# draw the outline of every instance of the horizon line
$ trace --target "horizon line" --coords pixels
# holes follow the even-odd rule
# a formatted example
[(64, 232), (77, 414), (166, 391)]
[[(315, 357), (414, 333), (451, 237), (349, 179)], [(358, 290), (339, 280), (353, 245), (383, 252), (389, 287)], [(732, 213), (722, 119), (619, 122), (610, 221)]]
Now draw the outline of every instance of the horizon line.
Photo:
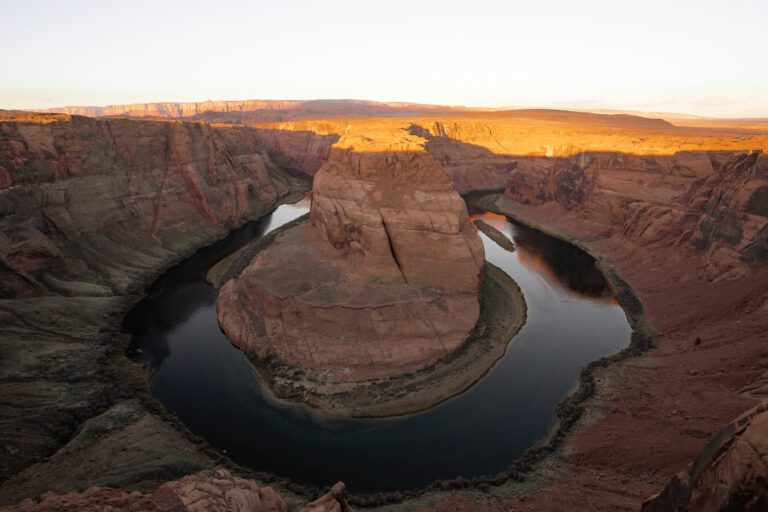
[(4, 110), (10, 110), (36, 112), (51, 112), (57, 109), (89, 108), (102, 109), (110, 107), (123, 106), (163, 104), (193, 104), (229, 102), (233, 103), (240, 102), (312, 102), (335, 101), (342, 102), (346, 101), (385, 105), (411, 105), (425, 107), (442, 108), (469, 111), (483, 111), (548, 110), (592, 113), (608, 115), (636, 115), (640, 114), (651, 115), (658, 114), (672, 117), (705, 120), (717, 120), (768, 121), (768, 113), (745, 116), (717, 116), (661, 110), (608, 106), (584, 106), (574, 107), (533, 103), (529, 104), (524, 103), (508, 105), (482, 106), (478, 105), (471, 106), (456, 104), (435, 103), (401, 100), (376, 100), (356, 98), (288, 98), (275, 99), (257, 98), (246, 98), (244, 99), (209, 99), (190, 101), (171, 100), (149, 101), (121, 102), (98, 104), (72, 104), (38, 108), (0, 108)]

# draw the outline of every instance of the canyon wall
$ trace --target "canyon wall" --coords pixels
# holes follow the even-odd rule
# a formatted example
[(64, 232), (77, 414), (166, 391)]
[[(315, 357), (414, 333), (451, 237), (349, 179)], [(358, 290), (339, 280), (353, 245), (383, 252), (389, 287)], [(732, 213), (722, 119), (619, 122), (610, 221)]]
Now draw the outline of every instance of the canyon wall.
[[(424, 113), (419, 116), (381, 117), (348, 117), (256, 123), (260, 129), (270, 130), (273, 140), (294, 138), (291, 132), (312, 133), (317, 137), (331, 136), (375, 140), (381, 146), (398, 147), (404, 139), (409, 139), (411, 144), (427, 150), (444, 170), (461, 194), (479, 190), (503, 190), (514, 167), (530, 160), (530, 165), (545, 164), (550, 159), (587, 153), (613, 155), (611, 169), (628, 171), (643, 168), (681, 177), (701, 177), (723, 161), (720, 155), (768, 147), (768, 134), (764, 131), (725, 126), (718, 128), (679, 127), (662, 120), (622, 115), (602, 115), (546, 110), (521, 110), (502, 112), (473, 112), (442, 114)], [(714, 160), (711, 165), (706, 163), (710, 158)]]
[(340, 139), (336, 134), (319, 135), (310, 131), (277, 130), (264, 128), (255, 128), (271, 160), (282, 168), (294, 170), (312, 177), (328, 159), (333, 145)]
[[(762, 416), (756, 416), (742, 437), (723, 438), (720, 427), (767, 397), (765, 334), (768, 330), (768, 262), (766, 258), (768, 223), (768, 166), (766, 130), (647, 128), (626, 127), (609, 131), (589, 125), (566, 126), (536, 122), (525, 128), (503, 120), (498, 123), (413, 123), (410, 132), (426, 140), (425, 147), (444, 168), (460, 191), (503, 189), (504, 197), (482, 204), (577, 243), (600, 258), (603, 269), (620, 276), (640, 296), (648, 326), (656, 332), (658, 348), (636, 361), (631, 360), (594, 372), (595, 400), (587, 408), (587, 418), (569, 439), (562, 468), (552, 473), (553, 483), (520, 499), (489, 501), (488, 509), (546, 510), (551, 509), (594, 510), (635, 509), (664, 485), (654, 475), (674, 474), (696, 459), (692, 472), (675, 478), (654, 505), (660, 510), (694, 510), (694, 503), (764, 506), (766, 469), (753, 465), (755, 453), (763, 453), (758, 443), (745, 450), (749, 439), (761, 435)], [(461, 509), (461, 498), (449, 498), (435, 507)], [(711, 437), (724, 442), (721, 452), (704, 449)]]
[(546, 208), (559, 208), (576, 214), (602, 236), (621, 236), (645, 246), (673, 246), (686, 243), (706, 260), (701, 273), (711, 281), (747, 276), (751, 264), (767, 260), (768, 206), (768, 157), (759, 151), (736, 153), (721, 152), (679, 153), (669, 156), (642, 157), (622, 154), (586, 153), (549, 160), (519, 160), (509, 176), (504, 195), (523, 205)]
[(768, 403), (764, 403), (747, 412), (723, 428), (702, 451), (687, 470), (675, 475), (663, 491), (642, 505), (643, 512), (691, 511), (706, 510), (735, 510), (747, 512), (758, 512), (768, 509), (768, 487), (766, 461), (768, 454)]
[[(640, 298), (648, 327), (657, 333), (654, 350), (637, 359), (630, 359), (594, 371), (595, 397), (581, 426), (569, 437), (564, 465), (549, 487), (504, 505), (526, 510), (555, 509), (584, 503), (578, 510), (627, 508), (634, 509), (664, 485), (656, 476), (677, 473), (693, 461), (722, 426), (768, 397), (766, 334), (768, 330), (768, 271), (765, 235), (768, 225), (765, 213), (766, 155), (757, 151), (673, 155), (653, 158), (611, 154), (581, 154), (545, 161), (520, 161), (510, 173), (504, 195), (482, 204), (584, 246), (600, 259), (602, 268), (621, 277), (621, 282), (632, 287)], [(749, 463), (749, 453), (739, 449), (728, 453), (691, 486), (695, 502), (723, 503), (746, 495), (760, 506), (760, 479), (767, 476), (764, 470), (742, 471)], [(663, 510), (692, 510), (671, 483), (671, 491), (678, 503)], [(727, 481), (721, 488), (714, 481)]]
[[(122, 315), (142, 294), (145, 286), (165, 268), (197, 248), (223, 237), (230, 229), (267, 214), (281, 198), (299, 186), (272, 164), (254, 130), (242, 128), (215, 128), (200, 124), (93, 119), (73, 116), (7, 114), (0, 121), (0, 324), (0, 391), (4, 408), (0, 434), (4, 454), (0, 459), (0, 478), (5, 479), (37, 461), (41, 462), (67, 441), (81, 422), (100, 413), (123, 395), (135, 396), (145, 380), (125, 358), (126, 338), (119, 332)], [(7, 481), (2, 497), (13, 496), (12, 486), (34, 480), (23, 476), (16, 483)], [(184, 463), (188, 469), (207, 463), (204, 456)], [(136, 462), (134, 471), (157, 471)], [(147, 412), (143, 421), (161, 421)]]
[[(152, 269), (152, 263), (163, 258), (163, 252), (180, 247), (195, 247), (195, 241), (211, 237), (211, 231), (221, 232), (266, 213), (279, 197), (289, 192), (289, 182), (271, 163), (255, 133), (247, 129), (217, 129), (201, 124), (134, 122), (119, 120), (99, 121), (75, 116), (69, 120), (46, 123), (0, 123), (0, 182), (3, 186), (2, 276), (3, 296), (33, 296), (66, 290), (86, 281), (93, 294), (125, 293), (134, 277)], [(138, 248), (139, 256), (130, 252)]]

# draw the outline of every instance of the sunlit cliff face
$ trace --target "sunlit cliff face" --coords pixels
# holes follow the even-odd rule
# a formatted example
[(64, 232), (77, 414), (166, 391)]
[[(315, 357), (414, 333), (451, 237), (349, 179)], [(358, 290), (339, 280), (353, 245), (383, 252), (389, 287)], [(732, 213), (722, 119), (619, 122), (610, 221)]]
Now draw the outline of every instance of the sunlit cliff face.
[[(670, 155), (680, 151), (748, 150), (768, 147), (768, 130), (723, 125), (716, 127), (681, 127), (662, 120), (625, 116), (599, 116), (569, 112), (550, 114), (543, 110), (528, 114), (514, 112), (473, 113), (415, 117), (366, 117), (302, 120), (279, 123), (256, 124), (261, 127), (289, 131), (308, 131), (321, 135), (336, 134), (343, 138), (335, 147), (354, 147), (356, 151), (377, 151), (390, 149), (413, 150), (425, 147), (431, 138), (455, 144), (454, 149), (478, 153), (472, 156), (492, 155), (540, 156), (547, 157), (568, 156), (584, 152), (616, 152), (639, 155)], [(414, 125), (421, 131), (421, 136), (414, 135)], [(375, 139), (375, 147), (369, 145)]]

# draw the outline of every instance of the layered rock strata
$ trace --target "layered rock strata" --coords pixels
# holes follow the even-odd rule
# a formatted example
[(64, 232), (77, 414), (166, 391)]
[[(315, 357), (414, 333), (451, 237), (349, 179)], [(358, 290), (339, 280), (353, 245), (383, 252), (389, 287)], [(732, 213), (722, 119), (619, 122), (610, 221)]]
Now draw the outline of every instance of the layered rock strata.
[[(217, 512), (287, 512), (289, 508), (282, 496), (271, 487), (262, 485), (254, 481), (236, 476), (224, 469), (189, 475), (177, 480), (166, 482), (152, 492), (127, 491), (105, 487), (92, 487), (82, 491), (73, 491), (65, 494), (47, 493), (35, 500), (28, 499), (12, 506), (0, 507), (1, 512), (57, 512), (90, 510), (107, 512), (116, 510), (143, 512), (151, 511), (180, 512), (206, 511)], [(325, 495), (295, 510), (299, 512), (352, 512), (344, 497), (345, 484), (339, 482)]]
[[(112, 404), (141, 391), (146, 378), (124, 356), (127, 339), (119, 332), (121, 315), (140, 298), (144, 287), (168, 266), (198, 247), (223, 237), (232, 228), (268, 213), (296, 185), (270, 162), (255, 131), (248, 129), (215, 128), (200, 124), (93, 119), (58, 115), (23, 115), (8, 113), (0, 117), (0, 353), (0, 393), (2, 400), (0, 479), (4, 480), (33, 463), (42, 462), (67, 441), (84, 420), (98, 415)], [(147, 461), (138, 462), (113, 482), (142, 481), (160, 473)], [(164, 475), (203, 468), (211, 461), (202, 455), (181, 463), (165, 461)], [(26, 490), (35, 489), (33, 472), (22, 479), (5, 481), (0, 496), (3, 500), (15, 495), (22, 484)], [(132, 413), (132, 417), (165, 424), (154, 415), (141, 411)], [(182, 438), (170, 427), (154, 431)], [(177, 445), (167, 437), (167, 446)]]
[[(707, 443), (722, 441), (721, 427), (768, 397), (766, 334), (768, 330), (768, 272), (764, 252), (768, 218), (762, 210), (767, 160), (763, 153), (746, 151), (735, 153), (703, 153), (688, 159), (701, 164), (670, 166), (668, 170), (649, 168), (631, 155), (579, 155), (557, 164), (554, 160), (528, 168), (521, 165), (510, 174), (506, 195), (483, 201), (483, 206), (525, 221), (581, 245), (597, 256), (603, 269), (621, 277), (618, 286), (631, 286), (641, 300), (628, 309), (636, 329), (656, 331), (655, 350), (596, 370), (587, 382), (594, 384), (595, 398), (588, 403), (586, 417), (570, 435), (561, 467), (551, 473), (551, 484), (520, 499), (497, 501), (492, 506), (503, 509), (635, 510), (650, 496), (661, 491), (669, 475), (683, 471), (691, 461), (711, 460), (699, 479), (699, 463), (688, 482), (696, 503), (737, 503), (741, 496), (761, 505), (760, 467), (745, 472), (726, 445), (714, 459)], [(577, 187), (549, 187), (561, 174), (570, 174), (563, 182), (582, 184)], [(680, 510), (692, 510), (693, 501), (681, 503)], [(758, 442), (755, 453), (762, 453)]]
[(764, 403), (741, 416), (721, 430), (718, 434), (702, 451), (688, 470), (675, 475), (660, 494), (642, 505), (643, 512), (718, 510), (762, 511), (768, 509), (768, 403)]
[(759, 151), (737, 153), (719, 152), (681, 153), (670, 156), (644, 157), (616, 154), (588, 153), (548, 160), (523, 159), (517, 162), (508, 179), (505, 194), (516, 202), (528, 206), (571, 211), (593, 226), (603, 226), (602, 233), (607, 236), (618, 234), (645, 244), (676, 245), (684, 242), (706, 257), (707, 263), (703, 271), (710, 280), (740, 277), (748, 274), (750, 264), (768, 260), (768, 157)]
[(763, 124), (762, 131), (751, 125), (748, 130), (734, 123), (725, 123), (716, 128), (676, 126), (662, 120), (623, 115), (600, 115), (550, 110), (517, 110), (501, 112), (472, 112), (437, 115), (362, 118), (358, 117), (294, 120), (287, 122), (260, 123), (259, 128), (271, 130), (274, 141), (285, 137), (287, 146), (294, 133), (314, 133), (317, 138), (327, 136), (372, 138), (395, 145), (410, 134), (413, 143), (428, 151), (443, 169), (461, 194), (479, 190), (503, 190), (513, 169), (527, 161), (543, 163), (562, 157), (569, 158), (583, 153), (612, 155), (612, 170), (646, 168), (658, 174), (698, 176), (707, 168), (708, 155), (724, 151), (730, 153), (768, 148), (768, 135)]
[(260, 359), (275, 358), (288, 365), (308, 370), (318, 378), (339, 382), (355, 382), (392, 377), (424, 368), (461, 347), (479, 317), (478, 295), (484, 260), (482, 243), (471, 225), (465, 206), (433, 159), (423, 152), (371, 152), (336, 149), (315, 178), (310, 223), (295, 226), (279, 236), (270, 247), (258, 254), (239, 276), (222, 287), (217, 304), (219, 321), (233, 343)]

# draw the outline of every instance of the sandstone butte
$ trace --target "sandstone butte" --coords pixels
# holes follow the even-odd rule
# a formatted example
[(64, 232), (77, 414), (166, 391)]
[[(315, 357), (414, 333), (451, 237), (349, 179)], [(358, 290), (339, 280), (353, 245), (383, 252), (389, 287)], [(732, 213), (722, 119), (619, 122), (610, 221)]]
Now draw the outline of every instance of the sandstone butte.
[[(14, 412), (0, 426), (4, 448), (0, 497), (8, 504), (52, 490), (60, 495), (97, 485), (131, 489), (142, 480), (151, 492), (164, 482), (217, 464), (181, 435), (173, 423), (125, 396), (136, 396), (141, 386), (110, 329), (127, 307), (124, 294), (189, 251), (214, 239), (247, 217), (264, 214), (290, 187), (271, 162), (313, 175), (325, 164), (338, 140), (375, 139), (380, 151), (425, 148), (462, 193), (491, 189), (498, 194), (482, 199), (483, 205), (570, 240), (597, 256), (603, 269), (634, 290), (640, 300), (628, 309), (637, 332), (651, 333), (652, 349), (593, 370), (594, 391), (555, 457), (539, 468), (540, 485), (523, 489), (511, 484), (448, 492), (403, 505), (412, 510), (638, 510), (645, 501), (648, 510), (690, 510), (699, 503), (765, 510), (765, 410), (758, 405), (768, 397), (768, 264), (768, 164), (762, 151), (768, 146), (768, 130), (760, 123), (676, 120), (648, 122), (637, 118), (551, 111), (483, 112), (422, 112), (394, 117), (366, 117), (340, 110), (330, 117), (310, 113), (288, 120), (257, 114), (201, 113), (219, 124), (250, 124), (254, 129), (24, 114), (3, 114), (0, 160), (3, 248), (3, 321), (0, 326), (3, 400)], [(257, 179), (259, 209), (235, 209), (239, 182)], [(212, 200), (228, 206), (229, 215), (205, 213)], [(134, 448), (125, 462), (112, 450), (122, 445)], [(85, 435), (96, 427), (103, 434), (97, 444)], [(238, 163), (262, 161), (266, 172), (248, 172), (261, 167)], [(121, 250), (105, 250), (111, 239)]]
[(371, 141), (343, 140), (332, 150), (328, 160), (315, 175), (310, 222), (290, 228), (254, 258), (238, 277), (228, 282), (221, 290), (217, 304), (219, 323), (235, 345), (263, 360), (275, 356), (282, 362), (306, 370), (325, 381), (356, 382), (400, 376), (425, 367), (461, 348), (479, 318), (479, 291), (484, 262), (483, 246), (470, 221), (464, 203), (432, 156), (423, 151), (379, 151)]

